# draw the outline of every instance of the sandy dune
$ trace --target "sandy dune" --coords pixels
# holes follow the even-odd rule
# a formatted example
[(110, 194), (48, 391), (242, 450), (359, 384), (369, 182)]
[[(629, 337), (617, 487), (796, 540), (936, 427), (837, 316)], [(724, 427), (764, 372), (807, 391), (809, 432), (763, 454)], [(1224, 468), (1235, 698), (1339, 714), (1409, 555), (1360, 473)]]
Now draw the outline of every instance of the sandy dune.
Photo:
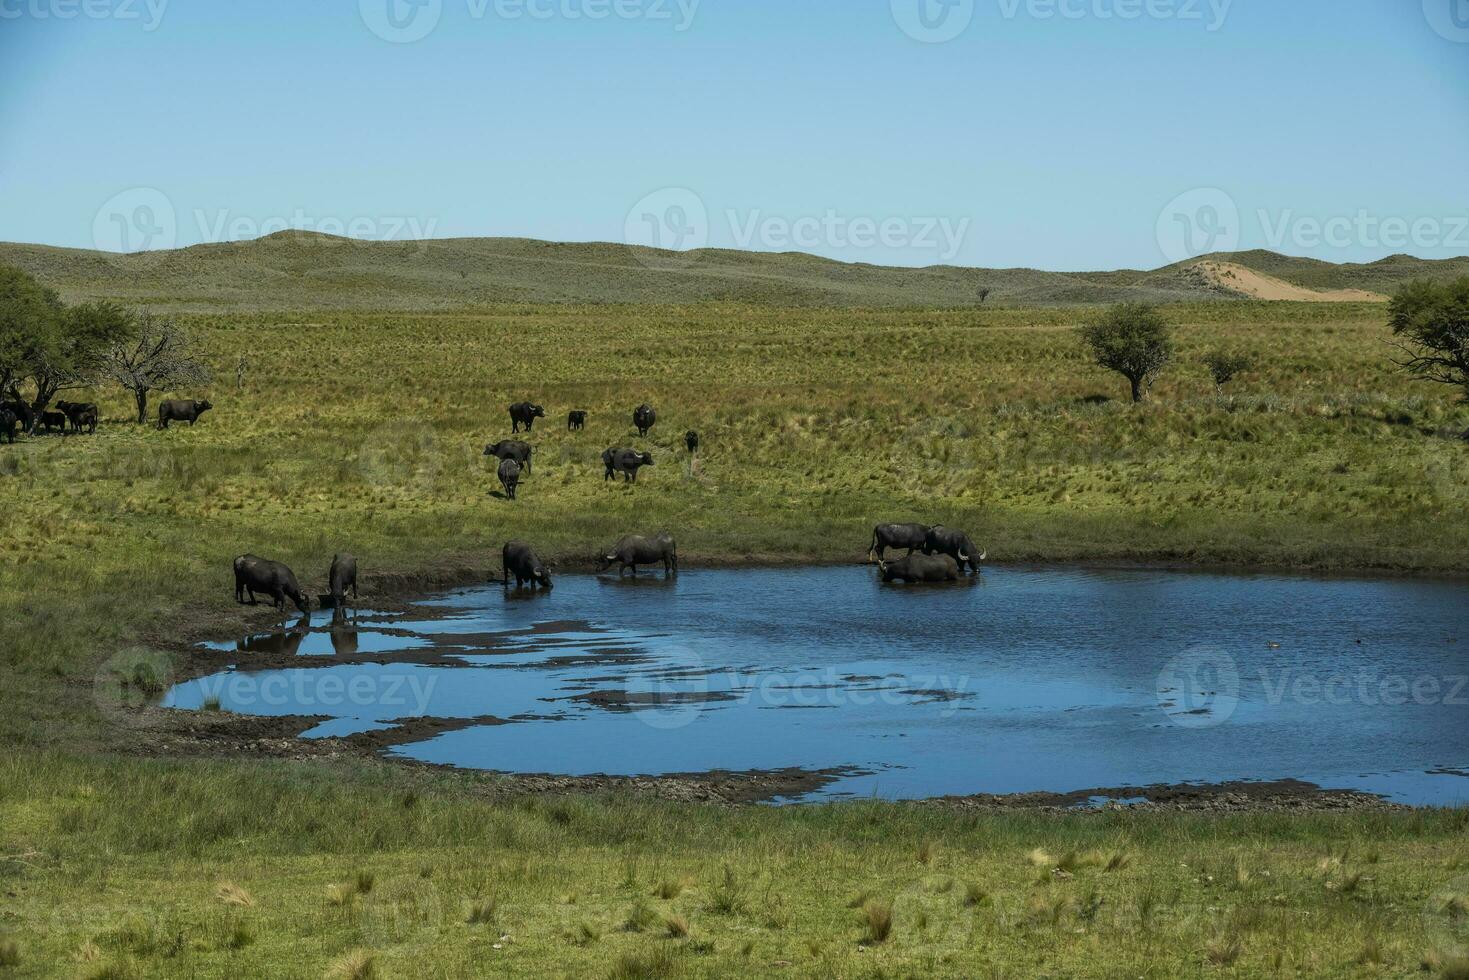
[(1206, 281), (1229, 291), (1260, 300), (1316, 302), (1387, 302), (1386, 296), (1368, 291), (1353, 289), (1315, 290), (1293, 284), (1234, 263), (1214, 261), (1199, 262), (1195, 268)]

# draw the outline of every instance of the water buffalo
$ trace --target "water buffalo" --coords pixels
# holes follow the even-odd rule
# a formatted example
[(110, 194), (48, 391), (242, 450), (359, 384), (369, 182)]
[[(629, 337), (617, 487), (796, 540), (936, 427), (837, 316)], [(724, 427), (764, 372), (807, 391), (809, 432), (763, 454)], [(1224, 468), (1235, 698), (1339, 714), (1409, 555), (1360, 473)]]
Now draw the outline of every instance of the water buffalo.
[(629, 568), (636, 576), (638, 565), (662, 562), (667, 574), (677, 573), (677, 557), (675, 541), (666, 531), (654, 538), (632, 535), (622, 538), (610, 551), (599, 557), (599, 571), (604, 571), (614, 564), (619, 564), (619, 575)]
[(290, 598), (302, 613), (309, 613), (309, 600), (302, 591), (292, 570), (282, 563), (247, 554), (235, 558), (233, 563), (235, 578), (237, 603), (246, 603), (245, 594), (249, 593), (249, 604), (257, 604), (256, 592), (271, 596), (275, 607), (284, 612), (286, 599)]
[(951, 582), (960, 580), (959, 566), (953, 558), (947, 555), (933, 555), (911, 554), (894, 562), (879, 561), (878, 565), (884, 582), (925, 583)]
[(512, 433), (518, 433), (520, 429), (523, 424), (527, 432), (533, 429), (534, 420), (545, 416), (544, 407), (527, 402), (512, 404), (509, 408), (509, 413), (512, 419)]
[(887, 548), (905, 548), (909, 555), (918, 550), (922, 549), (926, 541), (929, 527), (921, 524), (884, 524), (875, 527), (868, 555), (869, 562), (875, 556), (879, 561), (883, 559)]
[(568, 431), (581, 431), (586, 425), (588, 412), (580, 410), (574, 410), (568, 413)]
[(523, 441), (515, 440), (507, 440), (486, 447), (484, 455), (496, 457), (501, 460), (512, 459), (522, 466), (526, 473), (530, 473), (532, 469), (531, 463), (533, 452), (533, 447)]
[(39, 417), (39, 423), (49, 432), (59, 428), (63, 435), (67, 434), (69, 422), (65, 414), (59, 411), (43, 411)]
[(512, 501), (516, 500), (516, 493), (521, 473), (521, 466), (513, 459), (503, 459), (500, 464), (498, 470), (498, 477), (508, 499)]
[(3, 407), (14, 415), (17, 421), (20, 431), (27, 433), (33, 432), (38, 420), (32, 407), (12, 391), (12, 397), (7, 401), (3, 403)]
[(685, 435), (685, 443), (688, 450), (691, 455), (696, 454), (700, 446), (700, 438), (698, 433), (693, 430), (689, 430)]
[(201, 415), (213, 407), (209, 400), (166, 400), (159, 404), (158, 421), (158, 428), (166, 429), (171, 421), (188, 422), (192, 427)]
[(16, 415), (7, 407), (0, 405), (0, 436), (6, 439), (10, 444), (14, 444), (16, 436), (16, 431), (18, 420)]
[(549, 589), (553, 587), (552, 580), (546, 567), (529, 544), (519, 541), (510, 541), (505, 544), (502, 553), (502, 570), (505, 587), (509, 588), (512, 575), (517, 588), (523, 588), (527, 582), (534, 586), (539, 585)]
[(58, 401), (55, 407), (68, 418), (73, 431), (80, 433), (90, 423), (91, 431), (95, 432), (98, 409), (94, 403), (77, 403), (66, 401)]
[(345, 606), (346, 593), (350, 589), (354, 602), (358, 598), (357, 575), (357, 562), (354, 556), (343, 553), (334, 555), (329, 574), (329, 587), (334, 607), (339, 610)]
[(622, 473), (625, 482), (636, 482), (639, 468), (654, 465), (654, 459), (650, 453), (624, 448), (609, 448), (604, 452), (602, 457), (605, 467), (604, 482), (614, 478), (614, 474)]
[(633, 412), (633, 421), (641, 437), (646, 437), (651, 429), (657, 422), (657, 412), (645, 402)]
[(980, 572), (980, 563), (986, 559), (987, 553), (977, 548), (966, 533), (939, 525), (932, 528), (928, 531), (922, 550), (925, 555), (942, 554), (953, 558), (961, 570), (968, 566), (976, 574)]

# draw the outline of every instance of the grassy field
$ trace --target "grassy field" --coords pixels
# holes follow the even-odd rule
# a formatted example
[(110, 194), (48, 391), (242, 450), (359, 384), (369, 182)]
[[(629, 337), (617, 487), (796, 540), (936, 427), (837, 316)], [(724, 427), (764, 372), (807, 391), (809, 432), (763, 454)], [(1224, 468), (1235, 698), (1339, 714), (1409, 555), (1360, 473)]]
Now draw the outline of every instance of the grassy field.
[[(120, 391), (97, 391), (106, 421), (95, 438), (34, 438), (0, 449), (6, 503), (0, 531), (0, 766), (0, 966), (20, 975), (317, 975), (363, 948), (391, 975), (466, 975), (507, 964), (531, 975), (918, 975), (1409, 975), (1429, 949), (1423, 904), (1468, 861), (1460, 815), (982, 817), (868, 804), (814, 810), (729, 812), (616, 798), (481, 802), (457, 783), (381, 767), (140, 761), (92, 700), (98, 666), (116, 650), (154, 643), (175, 650), (201, 630), (241, 628), (228, 561), (245, 550), (285, 560), (318, 592), (335, 549), (359, 555), (367, 582), (443, 582), (496, 569), (501, 542), (522, 536), (569, 568), (625, 532), (666, 528), (678, 535), (683, 563), (860, 561), (876, 521), (919, 519), (964, 527), (999, 560), (1173, 561), (1457, 573), (1469, 571), (1469, 410), (1392, 368), (1382, 307), (1217, 303), (1173, 308), (1182, 355), (1144, 406), (1127, 405), (1125, 381), (1087, 365), (1072, 330), (1085, 309), (920, 311), (801, 310), (748, 307), (503, 307), (456, 313), (201, 314), (189, 316), (218, 374), (207, 394), (217, 407), (193, 429), (133, 426)], [(526, 397), (546, 404), (534, 469), (515, 504), (494, 497), (483, 445), (510, 435), (506, 404)], [(658, 460), (635, 487), (603, 483), (599, 453), (610, 445), (647, 445)], [(1251, 354), (1258, 368), (1217, 394), (1198, 358), (1219, 345)], [(893, 936), (864, 946), (857, 893), (894, 908)], [(636, 439), (630, 410), (647, 399), (662, 415), (650, 441)], [(592, 412), (584, 434), (565, 433), (569, 408)], [(697, 465), (681, 447), (689, 427), (704, 437)]]

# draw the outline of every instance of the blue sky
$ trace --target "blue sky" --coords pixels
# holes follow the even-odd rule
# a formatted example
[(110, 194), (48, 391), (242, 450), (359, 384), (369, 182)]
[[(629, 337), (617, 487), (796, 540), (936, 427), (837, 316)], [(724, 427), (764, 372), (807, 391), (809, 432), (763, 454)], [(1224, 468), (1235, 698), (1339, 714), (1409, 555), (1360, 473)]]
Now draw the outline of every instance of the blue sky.
[(1372, 260), (1397, 251), (1432, 257), (1469, 253), (1469, 0), (329, 0), (0, 0), (0, 239), (119, 250), (249, 237), (287, 225), (380, 238), (487, 235), (809, 251), (851, 261), (1086, 269), (1152, 267), (1213, 247), (1264, 247), (1336, 261)]

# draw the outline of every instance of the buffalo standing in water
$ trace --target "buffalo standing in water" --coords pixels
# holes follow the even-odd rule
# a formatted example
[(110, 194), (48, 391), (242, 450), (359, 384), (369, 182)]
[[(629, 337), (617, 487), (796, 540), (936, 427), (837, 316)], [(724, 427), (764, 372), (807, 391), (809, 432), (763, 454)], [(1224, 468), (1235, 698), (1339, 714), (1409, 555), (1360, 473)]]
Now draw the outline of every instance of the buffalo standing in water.
[(933, 555), (912, 554), (893, 562), (879, 561), (879, 568), (884, 582), (925, 583), (954, 582), (960, 579), (959, 566), (953, 558), (947, 555)]
[(925, 555), (942, 554), (953, 558), (962, 571), (967, 565), (976, 575), (981, 571), (979, 563), (987, 559), (987, 552), (980, 551), (965, 532), (950, 529), (940, 525), (929, 529), (922, 550)]
[(581, 431), (586, 425), (588, 412), (580, 410), (575, 410), (568, 413), (568, 431)]
[(526, 473), (530, 473), (532, 468), (531, 463), (534, 448), (522, 441), (516, 440), (506, 440), (486, 447), (484, 456), (494, 456), (501, 460), (512, 459), (522, 466)]
[(158, 423), (158, 428), (167, 429), (170, 421), (188, 422), (192, 427), (204, 412), (212, 409), (212, 404), (207, 400), (167, 400), (159, 404)]
[(512, 419), (512, 433), (518, 433), (522, 424), (528, 432), (532, 430), (535, 419), (544, 417), (545, 413), (543, 407), (529, 402), (515, 403), (509, 407), (509, 413)]
[(345, 606), (346, 593), (350, 588), (354, 602), (358, 599), (357, 578), (357, 561), (351, 554), (338, 554), (334, 556), (329, 575), (330, 591), (334, 607), (339, 610)]
[(619, 565), (619, 575), (629, 568), (636, 576), (638, 565), (663, 563), (666, 574), (675, 574), (677, 570), (677, 557), (675, 540), (666, 532), (662, 532), (655, 538), (633, 535), (622, 538), (611, 551), (599, 557), (599, 572), (605, 571), (613, 564)]
[(257, 604), (255, 593), (269, 594), (278, 610), (285, 611), (285, 599), (290, 598), (302, 613), (310, 613), (309, 600), (302, 591), (296, 577), (290, 568), (282, 563), (247, 554), (234, 559), (236, 602), (246, 603), (245, 594), (249, 594), (249, 604)]
[(651, 429), (657, 422), (657, 412), (645, 402), (633, 412), (633, 421), (641, 437), (646, 437)]
[(512, 541), (505, 544), (502, 551), (502, 571), (506, 588), (510, 588), (510, 578), (514, 576), (516, 588), (523, 588), (528, 581), (532, 586), (538, 585), (551, 590), (553, 584), (547, 568), (528, 543), (517, 541)]
[(521, 473), (521, 466), (513, 459), (505, 459), (500, 464), (498, 470), (498, 477), (508, 499), (512, 501), (516, 500), (516, 493)]
[(924, 547), (930, 527), (919, 524), (886, 524), (875, 527), (868, 555), (869, 562), (875, 557), (880, 561), (885, 558), (886, 548), (903, 548), (910, 555)]
[(602, 456), (605, 468), (604, 483), (613, 478), (616, 473), (622, 473), (625, 482), (636, 482), (638, 472), (641, 467), (654, 465), (654, 459), (650, 453), (624, 448), (609, 448)]

